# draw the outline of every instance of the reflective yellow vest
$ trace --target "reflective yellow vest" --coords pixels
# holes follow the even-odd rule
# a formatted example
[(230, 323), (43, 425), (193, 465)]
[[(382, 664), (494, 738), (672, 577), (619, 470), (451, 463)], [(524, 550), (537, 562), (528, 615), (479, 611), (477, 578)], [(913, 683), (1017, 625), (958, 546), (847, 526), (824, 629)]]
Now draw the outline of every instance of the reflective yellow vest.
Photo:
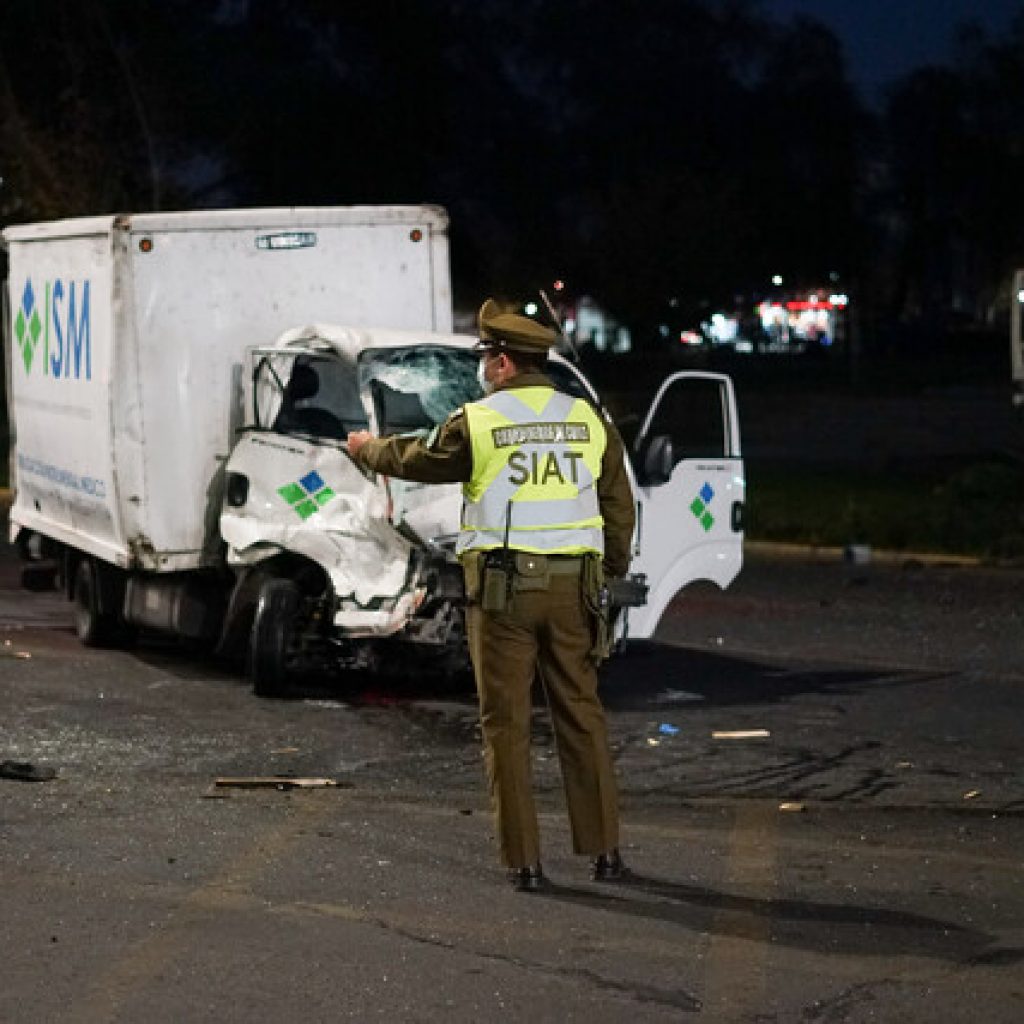
[(465, 407), (472, 452), (472, 477), (463, 487), (465, 502), (457, 551), (494, 549), (503, 546), (507, 530), (509, 548), (547, 554), (603, 553), (603, 524), (596, 488), (607, 436), (602, 420), (588, 402), (543, 386), (500, 391)]

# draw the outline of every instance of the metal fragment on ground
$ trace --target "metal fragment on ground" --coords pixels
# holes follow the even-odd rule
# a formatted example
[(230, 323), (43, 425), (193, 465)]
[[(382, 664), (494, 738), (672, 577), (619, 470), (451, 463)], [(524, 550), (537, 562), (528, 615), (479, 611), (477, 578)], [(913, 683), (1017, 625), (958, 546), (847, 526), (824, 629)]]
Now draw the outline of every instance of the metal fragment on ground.
[(281, 788), (279, 789), (336, 787), (340, 784), (335, 779), (320, 777), (260, 776), (249, 777), (220, 777), (215, 780), (215, 786), (225, 788)]
[(657, 695), (656, 700), (659, 703), (677, 703), (706, 700), (704, 695), (689, 691), (673, 689), (663, 691)]
[(36, 765), (30, 762), (22, 762), (10, 760), (0, 761), (0, 778), (22, 781), (36, 782), (41, 781), (49, 781), (55, 778), (57, 774), (56, 770), (50, 767)]

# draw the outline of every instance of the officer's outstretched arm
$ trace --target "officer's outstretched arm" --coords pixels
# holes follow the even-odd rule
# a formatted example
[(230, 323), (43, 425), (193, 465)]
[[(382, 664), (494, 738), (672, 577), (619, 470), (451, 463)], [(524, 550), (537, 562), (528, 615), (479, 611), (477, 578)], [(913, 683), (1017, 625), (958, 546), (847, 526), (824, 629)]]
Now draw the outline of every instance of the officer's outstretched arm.
[(471, 476), (472, 456), (464, 415), (461, 408), (425, 437), (417, 435), (397, 435), (386, 438), (375, 438), (364, 431), (349, 434), (349, 451), (355, 461), (371, 471), (398, 478), (426, 483), (451, 483), (467, 481)]

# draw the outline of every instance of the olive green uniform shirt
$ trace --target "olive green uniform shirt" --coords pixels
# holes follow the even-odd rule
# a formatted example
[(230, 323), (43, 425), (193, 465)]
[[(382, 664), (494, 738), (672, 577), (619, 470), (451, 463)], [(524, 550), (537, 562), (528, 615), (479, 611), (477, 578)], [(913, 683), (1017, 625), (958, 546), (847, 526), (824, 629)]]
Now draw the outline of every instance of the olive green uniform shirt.
[[(370, 470), (386, 475), (426, 483), (468, 482), (472, 474), (472, 450), (465, 412), (461, 408), (449, 416), (447, 420), (427, 436), (399, 435), (368, 440), (353, 459)], [(624, 447), (618, 430), (605, 420), (607, 441), (596, 486), (601, 514), (604, 520), (604, 565), (609, 576), (622, 576), (628, 571), (635, 520), (634, 500), (624, 461)], [(501, 390), (531, 387), (553, 387), (552, 382), (543, 373), (522, 373), (495, 390)]]

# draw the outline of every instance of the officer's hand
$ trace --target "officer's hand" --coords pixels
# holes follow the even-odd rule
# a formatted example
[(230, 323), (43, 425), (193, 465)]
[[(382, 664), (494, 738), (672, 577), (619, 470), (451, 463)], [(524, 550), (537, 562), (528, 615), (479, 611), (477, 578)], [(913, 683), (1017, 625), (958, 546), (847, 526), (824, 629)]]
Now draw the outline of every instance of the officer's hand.
[(347, 437), (347, 446), (351, 455), (355, 456), (367, 441), (372, 439), (373, 435), (368, 430), (359, 430), (361, 431), (350, 432)]

